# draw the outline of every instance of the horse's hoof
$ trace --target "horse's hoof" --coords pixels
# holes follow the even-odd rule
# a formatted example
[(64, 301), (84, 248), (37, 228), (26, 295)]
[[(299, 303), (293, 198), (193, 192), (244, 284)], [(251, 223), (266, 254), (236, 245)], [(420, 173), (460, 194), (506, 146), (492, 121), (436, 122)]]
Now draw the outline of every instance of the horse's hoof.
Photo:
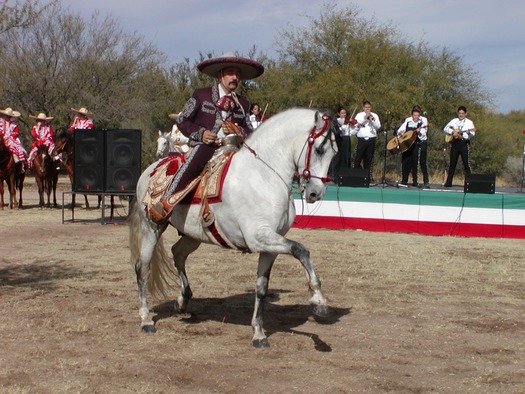
[(147, 325), (143, 325), (141, 328), (142, 332), (147, 334), (151, 334), (156, 333), (156, 329), (154, 325), (149, 324)]
[(267, 338), (262, 338), (264, 339), (256, 339), (252, 340), (252, 344), (254, 348), (260, 348), (258, 349), (268, 348), (270, 347), (269, 342)]
[(324, 318), (328, 316), (329, 314), (329, 309), (327, 305), (312, 305), (312, 309), (314, 314), (318, 317)]

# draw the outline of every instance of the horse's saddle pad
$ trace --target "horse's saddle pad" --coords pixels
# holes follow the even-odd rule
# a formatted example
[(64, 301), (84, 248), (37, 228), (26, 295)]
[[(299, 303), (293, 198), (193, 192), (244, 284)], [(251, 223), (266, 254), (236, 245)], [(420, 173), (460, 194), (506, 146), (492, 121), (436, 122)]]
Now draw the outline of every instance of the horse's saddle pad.
[[(198, 204), (205, 200), (212, 203), (221, 201), (222, 185), (232, 157), (235, 152), (228, 152), (213, 157), (203, 171), (198, 177), (188, 184), (186, 188), (168, 197), (170, 204), (174, 205), (178, 203), (193, 191), (192, 204)], [(160, 161), (150, 175), (150, 183), (142, 201), (146, 208), (147, 213), (151, 206), (161, 201), (181, 166), (186, 161), (186, 156), (182, 154), (171, 155)]]

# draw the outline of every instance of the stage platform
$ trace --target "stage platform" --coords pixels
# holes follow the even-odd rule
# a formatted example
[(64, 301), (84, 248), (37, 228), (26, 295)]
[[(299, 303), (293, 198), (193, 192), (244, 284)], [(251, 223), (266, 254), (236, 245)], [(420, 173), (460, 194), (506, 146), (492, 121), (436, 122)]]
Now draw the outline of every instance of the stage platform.
[(312, 204), (307, 204), (295, 193), (294, 198), (297, 215), (293, 227), (305, 228), (346, 229), (385, 232), (411, 233), (440, 236), (484, 237), (497, 238), (514, 238), (525, 239), (525, 194), (516, 189), (504, 189), (496, 187), (494, 194), (474, 193), (464, 193), (463, 184), (447, 188), (432, 184), (430, 189), (422, 189), (414, 187), (407, 188), (385, 185), (372, 186), (368, 188), (328, 186), (326, 194), (322, 201)]

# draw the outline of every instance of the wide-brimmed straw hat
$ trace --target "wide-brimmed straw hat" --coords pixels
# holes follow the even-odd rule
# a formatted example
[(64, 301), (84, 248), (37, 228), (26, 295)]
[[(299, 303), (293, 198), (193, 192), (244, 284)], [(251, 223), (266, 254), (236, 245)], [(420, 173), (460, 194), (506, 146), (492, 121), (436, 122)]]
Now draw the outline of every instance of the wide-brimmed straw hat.
[(77, 113), (87, 116), (92, 116), (93, 114), (87, 108), (83, 107), (82, 107), (79, 109), (71, 108), (71, 110)]
[(18, 111), (16, 111), (9, 107), (6, 108), (0, 111), (0, 113), (4, 115), (6, 115), (12, 117), (20, 117), (21, 115), (22, 114)]
[(227, 52), (218, 57), (206, 60), (197, 65), (198, 70), (205, 74), (216, 78), (219, 71), (229, 67), (235, 67), (240, 69), (241, 79), (246, 80), (256, 78), (264, 73), (264, 66), (261, 64), (253, 60), (236, 56), (233, 52)]
[(43, 120), (48, 121), (53, 119), (53, 117), (50, 117), (46, 116), (46, 114), (42, 112), (43, 113), (39, 113), (37, 116), (29, 115), (30, 118), (33, 118), (39, 120)]

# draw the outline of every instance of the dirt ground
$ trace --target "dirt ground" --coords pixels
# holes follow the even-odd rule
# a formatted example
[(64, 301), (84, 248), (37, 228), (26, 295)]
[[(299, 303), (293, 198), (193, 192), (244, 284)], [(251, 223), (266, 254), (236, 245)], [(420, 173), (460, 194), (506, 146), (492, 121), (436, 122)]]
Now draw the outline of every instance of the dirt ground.
[[(188, 273), (194, 294), (189, 313), (178, 315), (172, 306), (179, 289), (174, 286), (172, 300), (149, 303), (155, 307), (157, 334), (141, 334), (134, 270), (129, 262), (128, 227), (123, 221), (101, 225), (99, 209), (75, 208), (75, 222), (61, 223), (61, 208), (37, 208), (32, 178), (26, 181), (26, 209), (0, 211), (0, 305), (4, 317), (0, 321), (0, 393), (294, 393), (398, 392), (409, 393), (520, 393), (525, 392), (525, 247), (522, 240), (434, 237), (402, 234), (293, 229), (288, 236), (309, 247), (331, 309), (330, 317), (316, 322), (309, 309), (305, 276), (299, 263), (288, 255), (279, 257), (272, 273), (269, 303), (265, 311), (265, 325), (271, 348), (262, 350), (252, 348), (250, 323), (253, 305), (257, 256), (204, 245), (189, 258)], [(126, 217), (125, 200), (116, 209), (117, 219)], [(165, 243), (177, 237), (172, 229), (166, 232)], [(63, 178), (59, 190), (70, 188)]]

